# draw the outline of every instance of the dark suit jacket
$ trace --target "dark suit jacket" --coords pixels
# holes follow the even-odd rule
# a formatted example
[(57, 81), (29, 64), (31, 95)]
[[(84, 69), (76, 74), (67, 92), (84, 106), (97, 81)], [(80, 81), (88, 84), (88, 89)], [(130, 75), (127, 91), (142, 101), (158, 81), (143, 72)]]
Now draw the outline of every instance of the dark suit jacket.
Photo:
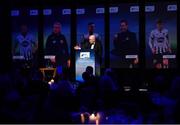
[(113, 53), (116, 55), (125, 55), (138, 54), (138, 45), (136, 35), (135, 33), (128, 31), (126, 31), (128, 32), (118, 33), (113, 42), (114, 44), (114, 48)]
[[(102, 50), (102, 45), (100, 41), (97, 40), (95, 43), (94, 47), (95, 57), (96, 61), (101, 64), (102, 58), (102, 52), (103, 48)], [(85, 50), (90, 50), (91, 48), (91, 43), (90, 45), (89, 41), (87, 41), (82, 44), (81, 45), (82, 49)]]
[(55, 55), (56, 57), (56, 61), (57, 65), (59, 65), (66, 66), (68, 58), (69, 58), (68, 47), (66, 39), (64, 35), (62, 34), (57, 35), (53, 33), (49, 36), (48, 37), (46, 43), (46, 54), (49, 55)]

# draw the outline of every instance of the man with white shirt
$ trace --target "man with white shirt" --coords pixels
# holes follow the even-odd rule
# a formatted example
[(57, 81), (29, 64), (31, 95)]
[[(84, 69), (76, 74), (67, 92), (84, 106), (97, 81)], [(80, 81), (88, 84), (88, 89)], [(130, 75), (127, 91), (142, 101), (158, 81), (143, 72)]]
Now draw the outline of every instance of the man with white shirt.
[(153, 54), (162, 54), (168, 52), (172, 51), (171, 50), (170, 43), (169, 44), (168, 30), (163, 27), (163, 22), (160, 20), (158, 20), (157, 23), (157, 28), (151, 31), (151, 33), (149, 39), (149, 45)]
[(151, 31), (149, 38), (149, 46), (152, 52), (153, 56), (153, 62), (156, 68), (161, 68), (166, 67), (164, 62), (167, 62), (166, 66), (168, 64), (168, 60), (166, 59), (162, 59), (162, 57), (164, 54), (168, 54), (171, 53), (171, 46), (169, 41), (168, 30), (164, 28), (162, 20), (159, 19), (156, 23), (156, 26), (157, 28)]

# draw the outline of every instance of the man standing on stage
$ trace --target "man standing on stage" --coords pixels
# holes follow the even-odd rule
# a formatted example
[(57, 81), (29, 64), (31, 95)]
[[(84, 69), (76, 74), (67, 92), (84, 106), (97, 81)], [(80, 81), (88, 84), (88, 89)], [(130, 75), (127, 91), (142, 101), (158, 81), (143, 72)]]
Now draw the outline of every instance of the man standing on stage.
[(86, 47), (85, 45), (83, 49), (90, 49), (94, 50), (95, 54), (96, 61), (101, 64), (102, 58), (102, 46), (101, 42), (97, 41), (95, 35), (90, 35), (89, 37), (89, 41), (87, 45), (86, 43)]
[(96, 62), (97, 60), (100, 64), (102, 60), (102, 45), (100, 41), (97, 41), (95, 35), (90, 35), (88, 39), (88, 41), (85, 45), (84, 43), (84, 46), (80, 47), (81, 46), (75, 46), (74, 49), (77, 50), (81, 49), (84, 50), (94, 50), (95, 54)]
[(70, 66), (70, 62), (69, 58), (68, 47), (67, 42), (65, 37), (61, 32), (61, 24), (59, 22), (55, 22), (53, 26), (53, 30), (52, 34), (48, 36), (46, 43), (46, 55), (55, 55), (55, 61), (57, 66), (68, 67)]
[(168, 61), (169, 63), (168, 59), (163, 59), (163, 55), (166, 54), (172, 53), (171, 52), (171, 48), (168, 35), (168, 30), (164, 28), (162, 20), (158, 20), (156, 24), (156, 26), (157, 28), (151, 31), (149, 38), (149, 46), (152, 52), (153, 56), (153, 63), (156, 68), (164, 68), (168, 67)]
[[(26, 24), (22, 24), (20, 30), (21, 30), (19, 35), (16, 37), (15, 44), (13, 50), (14, 55), (16, 55), (23, 56), (26, 61), (29, 61), (33, 59), (33, 55), (36, 51), (37, 49), (37, 43), (34, 38), (33, 35), (32, 36), (29, 32), (28, 34), (28, 28)], [(18, 50), (17, 52), (17, 48), (19, 48)]]
[(121, 61), (125, 67), (132, 67), (132, 65), (136, 65), (138, 62), (138, 57), (137, 57), (132, 60), (130, 60), (126, 59), (126, 55), (138, 55), (138, 45), (136, 35), (134, 32), (129, 31), (128, 26), (128, 22), (125, 20), (121, 20), (120, 23), (120, 33), (115, 34), (113, 42), (114, 46), (114, 48), (111, 52), (113, 55), (118, 56), (121, 60)]
[(95, 62), (96, 75), (100, 76), (100, 71), (102, 60), (102, 48), (103, 50), (101, 42), (96, 40), (96, 36), (94, 35), (90, 35), (88, 39), (88, 42), (81, 47), (77, 46), (74, 47), (75, 50), (80, 50), (78, 49), (87, 50), (94, 50), (95, 56), (95, 60), (96, 64)]

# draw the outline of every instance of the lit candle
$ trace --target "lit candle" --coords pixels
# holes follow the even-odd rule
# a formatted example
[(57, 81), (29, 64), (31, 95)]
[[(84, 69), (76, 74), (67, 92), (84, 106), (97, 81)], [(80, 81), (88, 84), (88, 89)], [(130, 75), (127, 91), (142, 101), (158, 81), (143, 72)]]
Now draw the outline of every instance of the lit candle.
[(95, 114), (94, 113), (90, 115), (89, 118), (89, 123), (95, 124), (94, 123), (97, 125), (99, 125), (100, 114), (98, 112), (95, 117)]
[(97, 113), (96, 117), (99, 121), (100, 117), (100, 115), (101, 114)]
[(96, 115), (96, 125), (99, 125), (100, 114), (98, 112)]
[(50, 81), (47, 83), (50, 85), (53, 83)]
[(81, 114), (81, 123), (84, 123), (85, 121), (84, 114)]
[(54, 81), (55, 80), (51, 79), (51, 83), (54, 83)]
[(99, 125), (99, 121), (100, 120), (96, 119), (96, 125)]
[(95, 118), (95, 114), (93, 114), (89, 116), (89, 120), (91, 121), (95, 121), (96, 117)]

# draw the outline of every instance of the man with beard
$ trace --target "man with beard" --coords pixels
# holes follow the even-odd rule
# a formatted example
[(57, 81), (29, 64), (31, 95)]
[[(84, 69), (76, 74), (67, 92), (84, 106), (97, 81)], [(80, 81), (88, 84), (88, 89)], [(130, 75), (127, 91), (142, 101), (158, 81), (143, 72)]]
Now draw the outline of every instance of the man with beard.
[(128, 67), (131, 68), (133, 64), (135, 66), (138, 62), (138, 57), (131, 59), (127, 59), (126, 55), (138, 55), (138, 45), (136, 35), (134, 32), (129, 31), (128, 26), (128, 22), (125, 20), (121, 20), (120, 23), (120, 33), (115, 34), (113, 42), (114, 46), (114, 49), (110, 52), (114, 55), (118, 57), (121, 61), (124, 67)]

